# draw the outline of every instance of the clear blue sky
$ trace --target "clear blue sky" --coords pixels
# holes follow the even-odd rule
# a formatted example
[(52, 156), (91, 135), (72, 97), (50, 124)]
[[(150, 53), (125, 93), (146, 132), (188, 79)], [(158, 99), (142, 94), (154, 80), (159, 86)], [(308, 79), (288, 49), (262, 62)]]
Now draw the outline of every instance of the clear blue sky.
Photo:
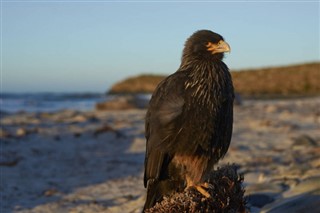
[(94, 91), (104, 92), (114, 83), (129, 76), (145, 73), (168, 74), (175, 72), (179, 66), (182, 48), (186, 39), (195, 31), (201, 29), (210, 29), (224, 36), (225, 40), (231, 45), (232, 52), (226, 56), (225, 61), (232, 70), (281, 65), (304, 62), (319, 61), (319, 1), (295, 1), (285, 2), (274, 1), (270, 2), (252, 1), (171, 2), (152, 1), (154, 2), (128, 1), (124, 2), (108, 1), (51, 1), (47, 0), (29, 1), (2, 0), (1, 14), (2, 18), (2, 92), (74, 92)]

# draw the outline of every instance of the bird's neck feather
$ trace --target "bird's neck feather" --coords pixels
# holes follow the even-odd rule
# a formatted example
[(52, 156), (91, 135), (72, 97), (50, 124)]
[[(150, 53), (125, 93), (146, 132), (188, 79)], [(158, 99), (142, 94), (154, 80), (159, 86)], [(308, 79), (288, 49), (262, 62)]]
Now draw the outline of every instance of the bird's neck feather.
[(224, 72), (229, 72), (225, 64), (220, 60), (208, 61), (210, 60), (201, 60), (197, 61), (193, 60), (191, 64), (191, 62), (182, 63), (179, 71), (184, 71), (188, 72), (189, 77), (185, 84), (185, 89), (191, 91), (191, 95), (194, 99), (194, 101), (199, 102), (203, 102), (203, 104), (209, 104), (211, 103), (210, 99), (215, 98), (213, 99), (221, 98), (221, 91), (224, 89), (219, 87), (224, 87), (222, 82), (226, 73)]

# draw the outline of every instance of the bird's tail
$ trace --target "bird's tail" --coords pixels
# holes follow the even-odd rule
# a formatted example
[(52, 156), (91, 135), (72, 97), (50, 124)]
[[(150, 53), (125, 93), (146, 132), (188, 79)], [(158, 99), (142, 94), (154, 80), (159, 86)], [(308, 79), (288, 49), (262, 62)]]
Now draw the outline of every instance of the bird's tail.
[(164, 180), (160, 181), (152, 179), (150, 179), (148, 180), (147, 191), (147, 195), (145, 203), (143, 210), (143, 212), (148, 209), (153, 207), (156, 203), (161, 201), (165, 195), (166, 196), (167, 196), (174, 192), (176, 192), (178, 188), (176, 183), (175, 182), (168, 180)]
[(143, 212), (148, 209), (153, 207), (156, 203), (156, 202), (161, 200), (162, 198), (161, 194), (159, 192), (159, 181), (153, 180), (155, 179), (150, 179), (149, 181), (148, 179), (147, 191), (147, 195), (143, 210)]

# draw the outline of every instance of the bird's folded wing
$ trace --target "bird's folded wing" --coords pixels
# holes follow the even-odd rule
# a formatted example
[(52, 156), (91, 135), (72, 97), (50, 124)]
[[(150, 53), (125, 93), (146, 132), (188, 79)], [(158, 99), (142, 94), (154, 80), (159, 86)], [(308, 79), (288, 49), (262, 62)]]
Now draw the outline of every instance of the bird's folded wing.
[(167, 78), (159, 84), (152, 97), (146, 117), (146, 136), (147, 142), (145, 164), (145, 185), (147, 184), (147, 180), (151, 178), (158, 179), (162, 174), (162, 169), (164, 169), (170, 161), (170, 157), (168, 154), (170, 150), (167, 150), (168, 144), (174, 142), (170, 140), (178, 133), (179, 128), (176, 121), (174, 120), (179, 119), (179, 116), (183, 110), (184, 104), (183, 91), (185, 74), (181, 72), (177, 72)]

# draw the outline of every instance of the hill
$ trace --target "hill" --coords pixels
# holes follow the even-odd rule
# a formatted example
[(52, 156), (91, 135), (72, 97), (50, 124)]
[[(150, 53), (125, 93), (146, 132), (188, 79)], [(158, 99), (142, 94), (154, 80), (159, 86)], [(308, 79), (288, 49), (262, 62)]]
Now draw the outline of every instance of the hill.
[[(242, 96), (259, 97), (297, 96), (318, 95), (320, 94), (320, 62), (316, 62), (314, 63), (310, 63), (286, 66), (264, 68), (235, 71), (231, 71), (234, 85), (236, 92), (241, 94)], [(111, 94), (124, 94), (147, 93), (152, 93), (155, 88), (160, 81), (166, 77), (162, 75), (151, 75), (145, 74), (126, 79), (113, 85), (108, 93)]]

